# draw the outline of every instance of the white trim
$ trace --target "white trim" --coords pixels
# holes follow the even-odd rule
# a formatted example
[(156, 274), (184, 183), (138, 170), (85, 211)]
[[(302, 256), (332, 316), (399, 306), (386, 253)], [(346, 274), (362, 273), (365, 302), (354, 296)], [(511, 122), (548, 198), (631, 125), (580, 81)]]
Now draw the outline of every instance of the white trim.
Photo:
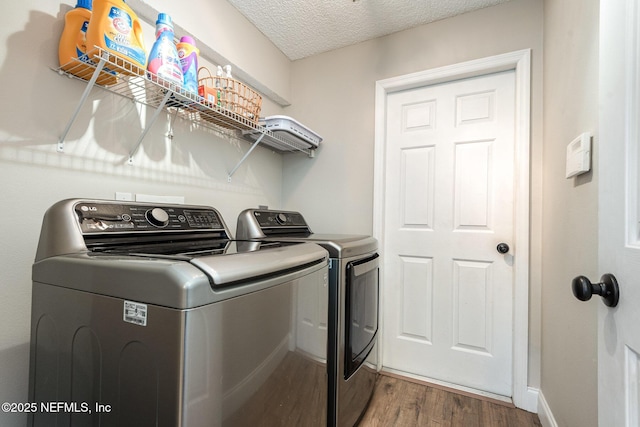
[[(529, 180), (530, 164), (530, 119), (531, 49), (518, 51), (382, 80), (376, 82), (375, 99), (374, 198), (373, 233), (380, 243), (380, 251), (383, 256), (384, 224), (385, 148), (387, 95), (394, 92), (502, 71), (514, 70), (516, 81), (516, 130), (515, 139), (516, 149), (515, 216), (515, 266), (513, 366), (513, 403), (518, 407), (531, 412), (537, 412), (537, 399), (528, 386), (529, 266), (529, 206), (530, 184)], [(381, 345), (379, 346), (379, 364), (383, 365)], [(379, 321), (384, 322), (383, 313)]]
[(536, 388), (527, 386), (525, 392), (521, 395), (520, 399), (519, 404), (513, 404), (518, 407), (529, 412), (538, 413), (539, 409), (539, 398), (540, 390)]
[(626, 0), (625, 5), (627, 19), (624, 33), (625, 59), (624, 67), (625, 73), (625, 91), (627, 95), (625, 105), (626, 156), (626, 187), (627, 205), (625, 218), (626, 246), (630, 248), (640, 248), (640, 242), (638, 235), (639, 228), (638, 219), (638, 174), (638, 147), (637, 143), (640, 133), (640, 125), (637, 119), (640, 109), (640, 98), (634, 95), (640, 86), (640, 77), (636, 70), (640, 69), (638, 53), (638, 43), (640, 39), (639, 17), (640, 9), (635, 0)]
[(538, 401), (538, 416), (542, 426), (545, 427), (559, 427), (546, 400), (542, 392), (540, 390)]

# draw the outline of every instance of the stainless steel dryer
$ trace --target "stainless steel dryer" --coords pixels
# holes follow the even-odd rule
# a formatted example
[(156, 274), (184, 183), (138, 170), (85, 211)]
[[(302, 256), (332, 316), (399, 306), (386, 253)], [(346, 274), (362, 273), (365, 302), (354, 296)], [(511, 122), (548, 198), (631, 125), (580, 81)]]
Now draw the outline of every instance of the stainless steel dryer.
[(372, 394), (378, 373), (376, 351), (379, 304), (379, 256), (377, 252), (377, 240), (369, 236), (313, 233), (300, 212), (253, 209), (247, 209), (240, 214), (237, 225), (236, 238), (262, 242), (297, 243), (312, 242), (325, 248), (330, 256), (328, 302), (324, 309), (328, 314), (328, 358), (329, 392), (327, 406), (327, 426), (354, 426), (365, 411)]
[[(107, 426), (161, 426), (172, 427), (325, 425), (326, 413), (316, 404), (327, 396), (326, 359), (326, 333), (305, 334), (305, 322), (295, 306), (299, 298), (311, 298), (327, 285), (328, 252), (316, 244), (237, 246), (217, 210), (202, 206), (166, 205), (75, 199), (55, 203), (45, 215), (33, 270), (33, 292), (29, 392), (29, 401), (38, 406), (29, 419), (29, 425), (42, 426), (96, 425)], [(309, 347), (316, 353), (314, 358), (307, 356)]]

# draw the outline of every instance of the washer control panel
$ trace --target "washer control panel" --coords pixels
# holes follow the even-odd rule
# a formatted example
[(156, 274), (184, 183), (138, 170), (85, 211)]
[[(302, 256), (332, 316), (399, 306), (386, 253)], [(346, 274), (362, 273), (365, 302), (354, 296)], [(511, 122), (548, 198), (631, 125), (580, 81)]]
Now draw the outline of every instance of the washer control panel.
[(306, 227), (307, 225), (302, 215), (298, 212), (262, 210), (257, 210), (253, 212), (256, 220), (261, 228), (284, 227)]
[(206, 230), (218, 231), (226, 229), (219, 213), (211, 208), (199, 208), (183, 207), (174, 205), (154, 206), (147, 204), (129, 204), (98, 202), (80, 202), (75, 205), (75, 210), (82, 233), (137, 232), (171, 230), (175, 231)]

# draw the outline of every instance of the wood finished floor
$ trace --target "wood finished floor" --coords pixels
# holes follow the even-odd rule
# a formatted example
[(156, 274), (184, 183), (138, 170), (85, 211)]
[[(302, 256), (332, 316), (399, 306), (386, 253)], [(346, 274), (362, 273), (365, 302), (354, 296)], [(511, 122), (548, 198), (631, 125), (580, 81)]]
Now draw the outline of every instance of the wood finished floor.
[(535, 427), (541, 426), (538, 416), (528, 412), (502, 404), (471, 397), (385, 375), (380, 375), (373, 396), (368, 408), (357, 427), (404, 427), (423, 426), (456, 427)]

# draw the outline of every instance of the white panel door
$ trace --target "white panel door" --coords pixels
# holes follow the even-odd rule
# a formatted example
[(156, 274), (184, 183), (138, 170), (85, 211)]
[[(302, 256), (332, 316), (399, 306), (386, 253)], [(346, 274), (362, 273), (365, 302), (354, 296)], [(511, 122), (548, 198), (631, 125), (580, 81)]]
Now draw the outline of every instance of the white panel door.
[(502, 242), (512, 245), (514, 232), (514, 138), (515, 72), (508, 71), (393, 93), (387, 97), (385, 168), (386, 172), (384, 224), (384, 328), (383, 363), (385, 367), (415, 375), (505, 396), (512, 395), (513, 256), (498, 253), (496, 246)]
[[(600, 65), (600, 135), (598, 148), (599, 196), (599, 269), (601, 274), (610, 273), (617, 277), (620, 287), (620, 299), (617, 307), (610, 308), (601, 303), (601, 299), (595, 295), (589, 303), (598, 305), (599, 314), (598, 331), (598, 414), (600, 426), (640, 426), (640, 178), (639, 172), (640, 164), (640, 7), (636, 0), (601, 2)], [(591, 281), (596, 282), (598, 278), (594, 276)]]

